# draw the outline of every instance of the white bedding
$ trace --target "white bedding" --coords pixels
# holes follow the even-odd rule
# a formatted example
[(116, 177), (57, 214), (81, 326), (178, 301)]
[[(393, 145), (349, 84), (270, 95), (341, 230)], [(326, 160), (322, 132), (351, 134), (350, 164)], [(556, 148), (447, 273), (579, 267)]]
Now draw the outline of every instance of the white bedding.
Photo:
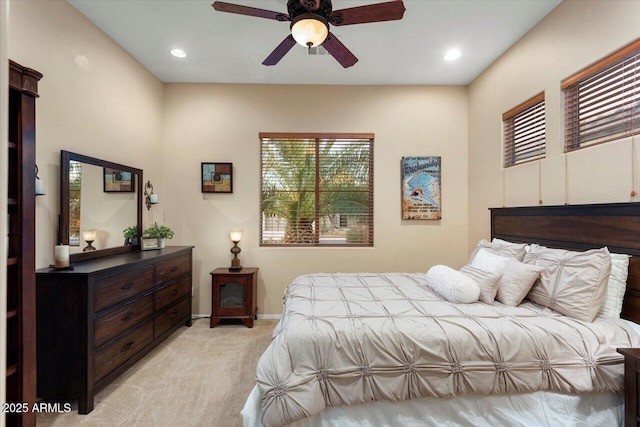
[[(395, 402), (374, 402), (363, 405), (328, 408), (314, 416), (289, 424), (288, 427), (470, 427), (586, 427), (611, 427), (623, 425), (624, 403), (622, 394), (608, 393), (599, 393), (572, 395), (550, 392), (537, 392), (513, 395), (485, 396), (464, 396), (446, 399), (433, 398)], [(241, 413), (244, 427), (261, 427), (260, 394), (257, 385), (250, 394)]]
[(640, 346), (640, 338), (626, 322), (598, 319), (592, 323), (571, 319), (531, 303), (515, 307), (480, 304), (458, 305), (443, 301), (425, 285), (424, 274), (361, 274), (323, 274), (300, 276), (288, 288), (283, 317), (274, 332), (274, 340), (259, 362), (256, 379), (262, 391), (254, 390), (243, 412), (246, 427), (259, 425), (263, 415), (265, 425), (289, 425), (298, 427), (346, 425), (346, 418), (355, 418), (361, 426), (500, 425), (547, 426), (560, 425), (619, 425), (622, 418), (622, 399), (618, 393), (622, 386), (622, 356), (615, 352), (615, 347)]
[[(426, 399), (397, 402), (373, 402), (369, 404), (346, 407), (328, 408), (316, 415), (289, 425), (289, 427), (459, 427), (465, 426), (484, 427), (510, 426), (535, 427), (553, 427), (561, 425), (568, 427), (605, 427), (622, 426), (624, 422), (624, 400), (621, 393), (597, 393), (574, 395), (551, 392), (536, 392), (513, 395), (487, 396), (470, 396), (447, 399)], [(241, 413), (244, 427), (261, 427), (260, 390), (255, 386), (247, 399)], [(621, 320), (634, 330), (640, 335), (640, 325), (626, 320)]]

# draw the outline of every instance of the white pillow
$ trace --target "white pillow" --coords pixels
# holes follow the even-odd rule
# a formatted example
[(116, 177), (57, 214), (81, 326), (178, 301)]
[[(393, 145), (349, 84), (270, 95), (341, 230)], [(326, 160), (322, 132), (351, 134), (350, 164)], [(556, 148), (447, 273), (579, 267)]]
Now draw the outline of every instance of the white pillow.
[[(521, 245), (518, 243), (512, 242), (497, 238), (493, 238), (491, 243), (495, 243), (503, 245)], [(524, 248), (527, 253), (530, 251), (531, 247), (529, 244), (525, 244), (525, 246)]]
[(606, 287), (605, 296), (601, 307), (598, 316), (610, 318), (620, 318), (626, 286), (626, 283), (628, 275), (629, 255), (621, 254), (611, 253), (611, 270)]
[(519, 244), (511, 243), (505, 244), (494, 242), (490, 242), (484, 239), (479, 241), (476, 247), (470, 256), (468, 264), (470, 264), (473, 259), (480, 250), (483, 249), (491, 253), (506, 257), (512, 257), (521, 261), (524, 257), (526, 253), (525, 248), (526, 244)]
[(527, 297), (534, 302), (571, 317), (588, 322), (592, 322), (598, 314), (603, 301), (611, 268), (611, 258), (607, 248), (595, 249), (582, 252), (548, 248), (533, 244), (531, 250), (525, 257), (524, 262), (544, 268), (539, 279), (532, 288)]
[(543, 268), (528, 264), (523, 263), (511, 257), (505, 266), (505, 270), (500, 280), (497, 292), (496, 299), (506, 305), (515, 306), (519, 305), (528, 293), (539, 276)]
[(469, 264), (473, 267), (486, 271), (491, 272), (499, 276), (503, 274), (506, 264), (510, 258), (499, 255), (490, 252), (484, 248), (480, 248), (474, 255)]
[(488, 304), (493, 304), (499, 286), (500, 276), (497, 274), (467, 265), (466, 265), (459, 270), (459, 271), (474, 280), (479, 286), (480, 290), (479, 301)]
[(447, 266), (441, 265), (434, 265), (426, 274), (426, 279), (428, 287), (448, 301), (456, 303), (470, 303), (478, 301), (480, 293), (480, 289), (478, 285), (474, 280), (459, 272)]

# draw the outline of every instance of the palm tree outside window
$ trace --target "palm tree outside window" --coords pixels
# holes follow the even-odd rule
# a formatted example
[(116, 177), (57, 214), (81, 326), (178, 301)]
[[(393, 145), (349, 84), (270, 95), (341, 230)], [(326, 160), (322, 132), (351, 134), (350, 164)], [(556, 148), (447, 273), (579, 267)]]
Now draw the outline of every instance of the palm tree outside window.
[(260, 246), (373, 246), (373, 134), (281, 134), (261, 133), (261, 233)]

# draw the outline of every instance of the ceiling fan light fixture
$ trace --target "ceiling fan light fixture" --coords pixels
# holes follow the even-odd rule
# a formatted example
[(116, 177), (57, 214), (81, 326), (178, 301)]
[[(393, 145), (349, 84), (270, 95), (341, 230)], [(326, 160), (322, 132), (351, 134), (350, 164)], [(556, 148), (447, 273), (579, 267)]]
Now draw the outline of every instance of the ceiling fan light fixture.
[(327, 38), (329, 31), (328, 22), (320, 15), (312, 13), (306, 13), (300, 15), (294, 19), (291, 25), (291, 33), (295, 41), (299, 44), (305, 47), (312, 47), (321, 45)]

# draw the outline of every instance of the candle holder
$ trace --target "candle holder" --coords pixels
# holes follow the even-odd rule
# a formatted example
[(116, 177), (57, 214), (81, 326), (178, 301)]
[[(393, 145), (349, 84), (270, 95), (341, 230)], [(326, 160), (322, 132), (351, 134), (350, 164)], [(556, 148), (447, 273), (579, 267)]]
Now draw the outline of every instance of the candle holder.
[(36, 196), (40, 196), (45, 195), (43, 182), (38, 176), (38, 167), (39, 166), (35, 165), (35, 194)]
[(82, 232), (83, 238), (87, 244), (87, 245), (84, 249), (83, 247), (83, 252), (89, 252), (94, 251), (97, 249), (91, 245), (95, 240), (97, 232), (96, 230), (88, 230)]
[(231, 262), (231, 266), (229, 267), (229, 271), (239, 271), (243, 268), (240, 264), (240, 261), (237, 255), (241, 252), (241, 248), (237, 245), (241, 239), (242, 235), (242, 230), (230, 230), (230, 236), (231, 240), (234, 244), (230, 251), (234, 256)]
[(145, 203), (148, 210), (150, 210), (151, 205), (158, 204), (159, 202), (158, 196), (153, 191), (153, 185), (152, 185), (149, 180), (145, 185), (144, 189)]

